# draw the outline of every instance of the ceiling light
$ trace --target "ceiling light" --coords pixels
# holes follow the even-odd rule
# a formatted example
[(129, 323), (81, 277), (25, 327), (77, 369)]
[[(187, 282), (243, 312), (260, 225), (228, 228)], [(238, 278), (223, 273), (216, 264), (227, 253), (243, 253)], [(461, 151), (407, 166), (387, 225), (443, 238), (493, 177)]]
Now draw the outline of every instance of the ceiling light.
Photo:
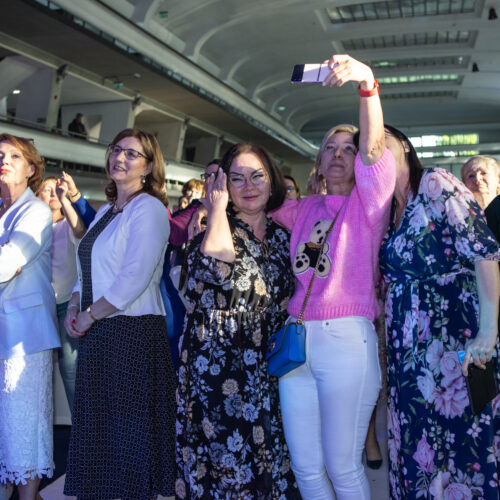
[(489, 9), (488, 18), (488, 20), (494, 20), (498, 19), (498, 17), (495, 8), (493, 8), (493, 7)]
[(479, 72), (479, 69), (477, 63), (473, 63), (472, 68), (472, 72)]
[(21, 93), (21, 90), (20, 89), (16, 89), (12, 91), (13, 92), (11, 93), (16, 95)]
[(282, 106), (278, 106), (278, 111), (283, 111), (287, 108), (285, 106), (281, 105)]

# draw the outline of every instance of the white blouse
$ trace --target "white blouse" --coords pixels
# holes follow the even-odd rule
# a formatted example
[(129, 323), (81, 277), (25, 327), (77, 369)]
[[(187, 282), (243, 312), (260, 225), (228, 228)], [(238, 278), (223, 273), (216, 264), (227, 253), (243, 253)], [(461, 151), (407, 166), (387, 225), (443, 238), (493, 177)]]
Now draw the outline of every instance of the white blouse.
[(59, 304), (66, 302), (70, 299), (73, 288), (77, 279), (76, 258), (76, 249), (77, 241), (69, 224), (65, 218), (53, 224), (53, 231), (51, 251), (52, 277), (52, 285), (55, 291), (56, 303)]
[[(143, 193), (132, 199), (108, 224), (95, 241), (92, 248), (91, 267), (93, 302), (103, 297), (119, 310), (115, 315), (137, 316), (150, 314), (165, 315), (165, 311), (161, 297), (159, 285), (163, 270), (164, 257), (170, 231), (170, 227), (167, 209), (158, 199), (150, 195)], [(110, 209), (111, 205), (107, 204), (100, 208), (94, 220), (89, 227), (89, 231), (103, 215)], [(77, 250), (78, 281), (74, 291), (81, 292), (82, 274)]]

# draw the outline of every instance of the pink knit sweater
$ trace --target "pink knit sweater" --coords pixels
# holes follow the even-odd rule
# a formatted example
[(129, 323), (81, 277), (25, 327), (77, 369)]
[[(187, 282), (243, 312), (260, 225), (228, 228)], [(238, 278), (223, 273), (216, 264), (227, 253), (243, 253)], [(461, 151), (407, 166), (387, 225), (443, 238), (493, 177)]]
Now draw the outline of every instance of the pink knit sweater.
[[(396, 170), (394, 156), (387, 149), (378, 162), (371, 166), (364, 166), (358, 154), (355, 161), (355, 171), (356, 185), (349, 196), (315, 195), (296, 201), (287, 201), (270, 215), (275, 221), (292, 231), (290, 249), (296, 281), (296, 290), (287, 308), (291, 316), (298, 317), (318, 256), (321, 260), (304, 316), (305, 320), (322, 320), (347, 316), (364, 316), (373, 321), (380, 311), (375, 292), (375, 285), (378, 272), (378, 254), (380, 245), (388, 225), (391, 202), (394, 190)], [(323, 254), (319, 255), (319, 246), (329, 226), (339, 209), (340, 213), (324, 248)]]

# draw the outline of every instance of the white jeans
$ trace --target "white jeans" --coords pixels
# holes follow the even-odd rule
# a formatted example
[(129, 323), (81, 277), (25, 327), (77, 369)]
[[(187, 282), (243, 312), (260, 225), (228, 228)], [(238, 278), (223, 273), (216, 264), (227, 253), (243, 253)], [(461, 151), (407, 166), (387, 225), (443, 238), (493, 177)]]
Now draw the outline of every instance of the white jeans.
[(370, 500), (370, 490), (361, 459), (369, 423), (381, 386), (381, 376), (378, 358), (377, 336), (372, 322), (363, 317), (352, 316), (322, 321), (306, 321), (306, 363), (285, 375), (279, 380), (280, 398), (285, 436), (291, 454), (292, 468), (304, 500), (326, 500), (335, 499), (334, 490), (338, 500)]

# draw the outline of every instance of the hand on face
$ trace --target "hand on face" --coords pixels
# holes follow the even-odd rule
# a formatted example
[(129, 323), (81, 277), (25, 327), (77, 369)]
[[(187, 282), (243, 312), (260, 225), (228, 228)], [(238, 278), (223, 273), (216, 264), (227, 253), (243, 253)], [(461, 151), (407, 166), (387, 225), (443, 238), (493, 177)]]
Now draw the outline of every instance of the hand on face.
[(253, 153), (243, 153), (234, 158), (229, 170), (229, 193), (234, 206), (238, 212), (249, 214), (254, 214), (265, 211), (271, 192), (271, 182), (269, 176), (264, 166), (257, 155)]
[(215, 174), (211, 174), (206, 185), (206, 195), (204, 204), (209, 212), (219, 209), (220, 210), (226, 210), (229, 198), (227, 187), (227, 176), (219, 167), (217, 177)]

